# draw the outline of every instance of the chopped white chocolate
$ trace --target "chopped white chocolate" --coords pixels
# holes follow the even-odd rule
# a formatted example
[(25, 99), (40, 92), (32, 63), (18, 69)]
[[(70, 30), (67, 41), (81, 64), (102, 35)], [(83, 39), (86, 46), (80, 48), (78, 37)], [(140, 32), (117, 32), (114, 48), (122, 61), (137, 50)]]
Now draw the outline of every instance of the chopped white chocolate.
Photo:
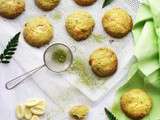
[(44, 109), (37, 108), (36, 106), (31, 108), (31, 112), (36, 115), (43, 115), (45, 111)]
[(32, 116), (31, 120), (40, 120), (38, 116), (34, 115), (35, 116)]
[(18, 119), (22, 119), (24, 116), (25, 106), (21, 104), (19, 105), (17, 105), (16, 108), (16, 115)]
[(28, 107), (32, 107), (40, 103), (41, 100), (39, 99), (31, 99), (29, 100), (24, 104)]
[(24, 116), (26, 120), (27, 119), (28, 120), (32, 118), (32, 113), (30, 109), (26, 107), (25, 110), (24, 114), (25, 112)]

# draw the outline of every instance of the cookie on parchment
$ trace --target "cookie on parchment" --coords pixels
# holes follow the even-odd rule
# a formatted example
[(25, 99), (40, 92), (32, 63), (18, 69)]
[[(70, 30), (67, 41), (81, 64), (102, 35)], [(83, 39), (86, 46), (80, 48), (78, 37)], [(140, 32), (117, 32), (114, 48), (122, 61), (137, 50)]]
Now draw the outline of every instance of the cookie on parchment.
[(0, 16), (2, 16), (9, 19), (12, 19), (18, 16), (24, 11), (25, 11), (25, 1), (23, 0), (0, 0)]
[(44, 45), (49, 43), (52, 40), (53, 36), (53, 28), (48, 19), (44, 17), (36, 17), (31, 19), (27, 22), (26, 23), (24, 27), (23, 35), (26, 42), (32, 46), (36, 47), (40, 47)]
[(74, 0), (78, 5), (83, 6), (88, 6), (93, 4), (98, 0)]
[(72, 37), (77, 41), (79, 41), (87, 39), (91, 34), (95, 25), (95, 22), (93, 18), (90, 13), (87, 13), (89, 12), (82, 10), (78, 10), (80, 11), (76, 11), (69, 15), (67, 18), (65, 23), (66, 29), (70, 35)]
[(120, 8), (114, 8), (110, 10), (105, 13), (103, 17), (102, 22), (104, 29), (110, 36), (117, 38), (121, 38), (125, 36), (132, 30), (133, 24), (131, 16), (124, 10)]
[(35, 0), (36, 5), (41, 9), (45, 11), (49, 11), (55, 8), (60, 2), (60, 0)]
[(89, 61), (90, 67), (91, 65), (92, 70), (97, 76), (104, 77), (109, 76), (115, 73), (117, 69), (118, 64), (118, 60), (117, 57), (115, 53), (112, 49), (108, 48), (100, 48), (96, 50), (91, 54)]

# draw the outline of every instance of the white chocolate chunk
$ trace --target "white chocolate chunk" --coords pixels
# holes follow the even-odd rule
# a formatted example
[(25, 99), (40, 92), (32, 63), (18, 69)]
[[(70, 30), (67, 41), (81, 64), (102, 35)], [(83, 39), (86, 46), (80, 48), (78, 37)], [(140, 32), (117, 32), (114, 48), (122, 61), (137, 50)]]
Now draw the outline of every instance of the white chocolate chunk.
[(38, 116), (34, 115), (33, 115), (31, 119), (32, 120), (40, 120)]
[(25, 113), (24, 115), (26, 120), (27, 119), (28, 120), (32, 118), (32, 113), (30, 109), (26, 107), (25, 110), (24, 114)]
[(18, 119), (22, 119), (24, 116), (25, 110), (25, 106), (21, 104), (22, 105), (17, 105), (16, 108), (16, 115)]
[(45, 110), (46, 106), (46, 102), (43, 100), (41, 101), (40, 102), (40, 103), (33, 107), (36, 107), (34, 108)]
[(19, 120), (40, 120), (39, 117), (40, 116), (44, 114), (45, 112), (46, 106), (47, 104), (45, 100), (39, 99), (31, 99), (29, 100), (22, 105), (18, 105), (16, 108), (16, 115)]
[(24, 114), (25, 106), (21, 104), (22, 105), (17, 105), (16, 108), (16, 115), (18, 119), (22, 119), (24, 116)]
[(29, 100), (24, 104), (28, 107), (32, 107), (40, 103), (41, 100), (39, 99), (31, 99)]
[(45, 111), (44, 109), (37, 108), (36, 106), (31, 108), (31, 112), (36, 115), (43, 115)]

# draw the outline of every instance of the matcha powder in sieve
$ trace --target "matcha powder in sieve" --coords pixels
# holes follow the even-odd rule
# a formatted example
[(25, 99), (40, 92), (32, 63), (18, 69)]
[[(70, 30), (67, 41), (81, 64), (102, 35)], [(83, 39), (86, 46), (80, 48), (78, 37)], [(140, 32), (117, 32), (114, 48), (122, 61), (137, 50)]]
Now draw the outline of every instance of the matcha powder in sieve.
[(64, 63), (65, 62), (67, 58), (67, 54), (65, 50), (59, 48), (55, 50), (52, 55), (52, 59), (58, 63)]

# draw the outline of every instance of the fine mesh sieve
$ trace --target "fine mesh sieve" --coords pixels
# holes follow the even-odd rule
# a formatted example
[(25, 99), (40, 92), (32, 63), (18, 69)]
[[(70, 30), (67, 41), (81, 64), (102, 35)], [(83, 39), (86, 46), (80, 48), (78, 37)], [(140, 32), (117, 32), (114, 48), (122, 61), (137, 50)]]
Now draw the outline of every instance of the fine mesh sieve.
[[(6, 89), (10, 90), (14, 88), (28, 78), (37, 72), (44, 67), (46, 67), (53, 72), (57, 72), (57, 73), (66, 71), (71, 65), (73, 61), (73, 57), (72, 52), (69, 47), (64, 44), (60, 43), (56, 43), (52, 45), (47, 48), (44, 53), (43, 58), (44, 64), (28, 72), (24, 73), (24, 74), (17, 77), (11, 80), (6, 83)], [(65, 51), (66, 55), (66, 59), (64, 63), (59, 63), (54, 60), (53, 59), (53, 53), (57, 50), (60, 49), (64, 51)]]

